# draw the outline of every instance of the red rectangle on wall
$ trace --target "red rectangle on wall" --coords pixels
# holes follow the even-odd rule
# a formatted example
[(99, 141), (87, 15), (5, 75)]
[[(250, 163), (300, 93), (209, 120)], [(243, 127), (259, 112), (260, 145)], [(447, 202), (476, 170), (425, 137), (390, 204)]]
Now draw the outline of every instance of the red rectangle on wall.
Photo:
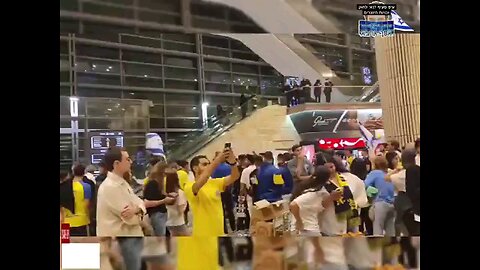
[(70, 225), (68, 223), (65, 223), (61, 224), (61, 243), (70, 243)]
[(319, 147), (322, 149), (334, 149), (338, 150), (347, 149), (354, 149), (363, 148), (367, 147), (365, 141), (361, 138), (333, 138), (329, 139), (320, 139), (319, 142)]

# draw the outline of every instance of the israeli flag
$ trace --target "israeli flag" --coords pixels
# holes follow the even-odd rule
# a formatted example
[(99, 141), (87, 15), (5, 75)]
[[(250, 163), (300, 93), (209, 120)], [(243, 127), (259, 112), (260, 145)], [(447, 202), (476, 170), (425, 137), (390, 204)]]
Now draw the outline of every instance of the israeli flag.
[(412, 28), (404, 22), (402, 18), (394, 11), (391, 11), (392, 20), (394, 21), (394, 29), (400, 31), (414, 31), (414, 29)]

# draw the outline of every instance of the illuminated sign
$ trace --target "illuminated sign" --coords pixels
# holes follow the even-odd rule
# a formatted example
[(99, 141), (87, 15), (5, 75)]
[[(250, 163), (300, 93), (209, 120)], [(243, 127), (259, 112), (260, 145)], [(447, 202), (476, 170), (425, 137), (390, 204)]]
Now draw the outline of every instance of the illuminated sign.
[(322, 149), (336, 149), (334, 150), (350, 149), (365, 148), (366, 144), (363, 138), (332, 138), (330, 139), (320, 139), (319, 142), (319, 147)]

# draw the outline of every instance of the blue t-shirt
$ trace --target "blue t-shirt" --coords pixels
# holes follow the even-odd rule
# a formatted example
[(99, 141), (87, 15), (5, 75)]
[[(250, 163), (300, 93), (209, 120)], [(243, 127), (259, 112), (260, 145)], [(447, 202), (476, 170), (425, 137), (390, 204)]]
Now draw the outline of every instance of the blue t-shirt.
[(278, 170), (279, 170), (281, 174), (284, 181), (283, 191), (283, 195), (290, 194), (292, 193), (293, 187), (293, 178), (287, 166), (280, 166)]
[(378, 194), (375, 200), (376, 201), (383, 201), (389, 203), (393, 203), (394, 201), (394, 187), (392, 183), (386, 181), (385, 178), (386, 174), (384, 171), (378, 170), (372, 170), (367, 176), (365, 180), (365, 184), (366, 188), (371, 187), (369, 186), (374, 187), (378, 189)]
[(268, 163), (264, 163), (258, 168), (257, 177), (258, 181), (258, 185), (255, 194), (254, 201), (259, 201), (264, 199), (270, 202), (270, 203), (278, 201), (282, 199), (283, 190), (284, 186), (284, 182), (281, 171), (272, 164)]

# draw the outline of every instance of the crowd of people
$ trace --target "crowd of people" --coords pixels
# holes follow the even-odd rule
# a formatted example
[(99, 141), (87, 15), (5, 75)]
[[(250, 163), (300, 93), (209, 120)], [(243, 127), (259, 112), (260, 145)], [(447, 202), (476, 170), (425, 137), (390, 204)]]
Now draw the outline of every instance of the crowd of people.
[(250, 214), (256, 202), (265, 200), (271, 203), (281, 201), (286, 202), (291, 212), (291, 233), (308, 236), (343, 236), (349, 234), (357, 234), (381, 236), (419, 236), (420, 208), (420, 140), (418, 139), (413, 147), (407, 147), (402, 151), (397, 141), (379, 145), (374, 151), (362, 150), (355, 157), (352, 150), (318, 152), (313, 160), (306, 159), (301, 145), (293, 145), (289, 151), (274, 156), (272, 152), (235, 155), (229, 144), (221, 151), (216, 152), (212, 160), (205, 156), (195, 156), (190, 161), (180, 160), (166, 162), (162, 159), (152, 157), (145, 179), (137, 179), (130, 174), (132, 161), (127, 151), (116, 147), (108, 150), (99, 168), (99, 176), (92, 176), (97, 167), (75, 164), (70, 172), (60, 172), (61, 214), (64, 223), (69, 223), (71, 236), (101, 236), (116, 237), (126, 259), (127, 269), (138, 269), (140, 255), (143, 236), (182, 236), (217, 237), (241, 232), (248, 234), (250, 227)]
[[(326, 78), (323, 84), (320, 79), (317, 79), (313, 85), (309, 79), (302, 79), (299, 83), (295, 80), (287, 80), (284, 86), (283, 90), (285, 94), (287, 100), (287, 104), (289, 107), (308, 102), (322, 103), (322, 93), (325, 97), (325, 102), (330, 104), (332, 91), (334, 85), (329, 78)], [(313, 86), (313, 93), (310, 91)]]

